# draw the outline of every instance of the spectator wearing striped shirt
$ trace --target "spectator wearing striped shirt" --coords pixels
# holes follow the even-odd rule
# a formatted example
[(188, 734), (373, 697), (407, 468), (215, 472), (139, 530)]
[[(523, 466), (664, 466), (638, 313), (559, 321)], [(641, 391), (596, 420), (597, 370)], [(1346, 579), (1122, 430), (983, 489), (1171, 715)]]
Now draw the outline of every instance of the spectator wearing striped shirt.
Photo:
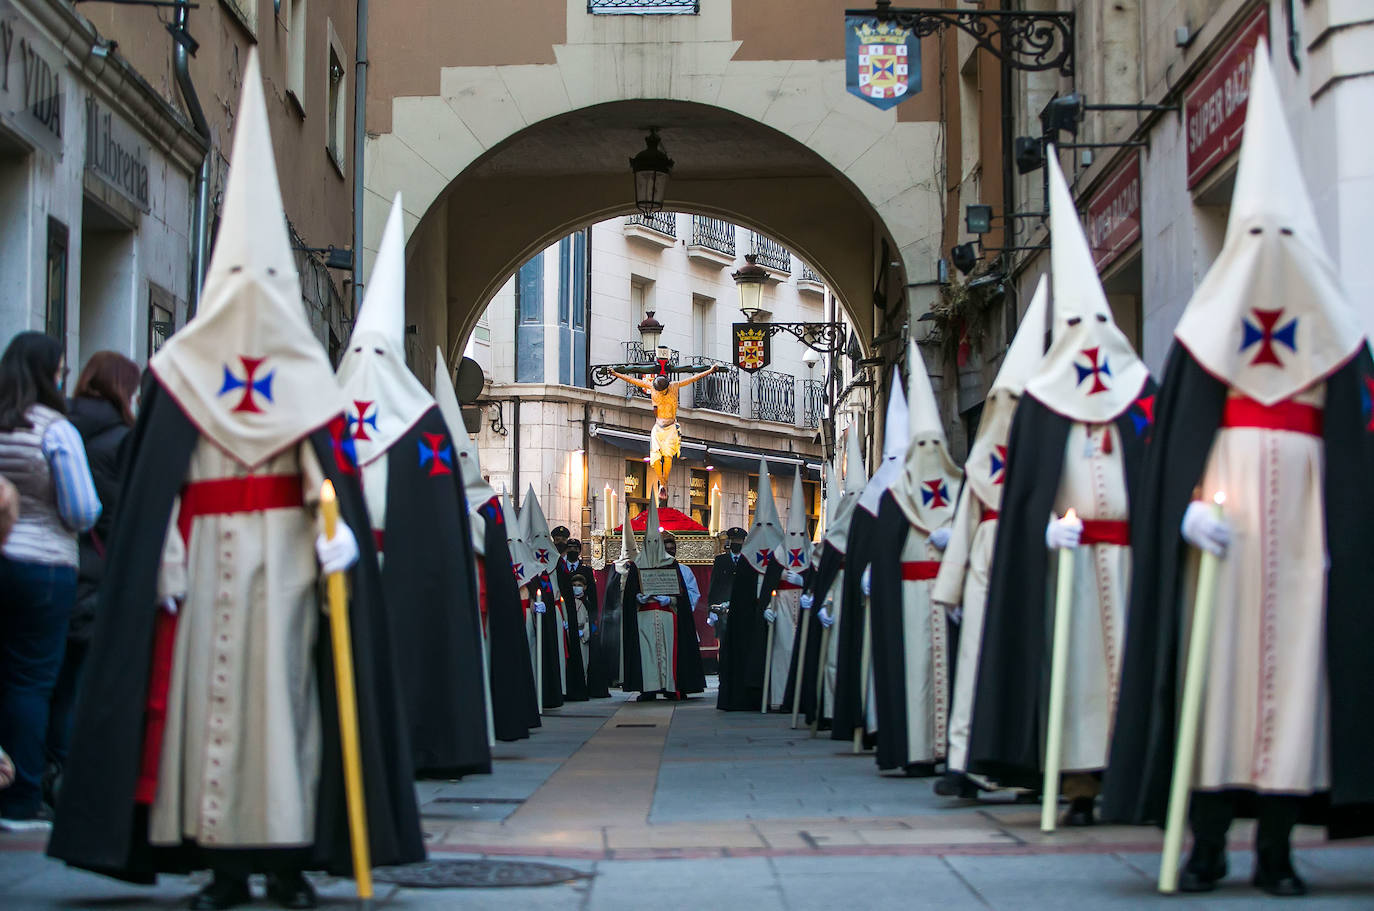
[(74, 601), (78, 559), (77, 535), (93, 527), (102, 510), (78, 430), (65, 418), (66, 404), (60, 389), (67, 371), (62, 344), (37, 331), (16, 334), (0, 357), (0, 473), (19, 489), (19, 518), (0, 550), (0, 740), (15, 765), (15, 782), (0, 793), (0, 831), (40, 830), (51, 825), (42, 812), (41, 787), (50, 696), (62, 661), (67, 628)]

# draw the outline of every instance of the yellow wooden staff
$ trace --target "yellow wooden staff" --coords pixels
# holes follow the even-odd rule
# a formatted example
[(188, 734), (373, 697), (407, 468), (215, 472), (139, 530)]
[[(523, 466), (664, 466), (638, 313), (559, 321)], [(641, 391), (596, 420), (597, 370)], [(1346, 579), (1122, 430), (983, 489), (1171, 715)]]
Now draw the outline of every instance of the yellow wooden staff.
[[(327, 589), (338, 708), (353, 864), (357, 895), (364, 908), (370, 908), (374, 894), (363, 784), (354, 675), (345, 576), (341, 571), (327, 575)], [(338, 522), (339, 512), (336, 494), (331, 481), (325, 480), (322, 486), (320, 504), (326, 539), (333, 539)]]
[[(767, 714), (769, 706), (769, 692), (771, 684), (772, 668), (772, 653), (776, 629), (776, 615), (774, 621), (768, 624), (768, 632), (766, 644), (761, 713)], [(770, 599), (769, 609), (771, 609), (778, 593), (774, 590)]]
[[(1061, 547), (1058, 558), (1057, 585), (1052, 644), (1052, 656), (1042, 798), (1041, 831), (1052, 834), (1056, 828), (1056, 816), (1059, 795), (1068, 658), (1072, 617), (1074, 549)], [(1071, 507), (1065, 515), (1065, 519), (1077, 518)]]

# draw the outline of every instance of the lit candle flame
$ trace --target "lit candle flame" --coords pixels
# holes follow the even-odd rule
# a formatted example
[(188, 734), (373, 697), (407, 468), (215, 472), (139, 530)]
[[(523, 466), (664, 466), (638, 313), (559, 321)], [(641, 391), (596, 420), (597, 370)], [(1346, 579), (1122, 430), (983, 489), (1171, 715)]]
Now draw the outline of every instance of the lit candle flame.
[(1213, 500), (1214, 504), (1219, 507), (1223, 506), (1226, 501), (1226, 494), (1222, 491), (1217, 491), (1214, 495)]
[(1070, 507), (1066, 512), (1063, 517), (1066, 520), (1076, 520), (1077, 516), (1076, 512), (1074, 508)]

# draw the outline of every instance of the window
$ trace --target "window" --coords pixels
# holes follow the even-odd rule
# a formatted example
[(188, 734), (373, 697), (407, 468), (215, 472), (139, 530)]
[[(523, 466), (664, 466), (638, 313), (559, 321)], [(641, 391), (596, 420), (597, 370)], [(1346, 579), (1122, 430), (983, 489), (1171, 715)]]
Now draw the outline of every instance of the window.
[(746, 527), (752, 528), (754, 520), (758, 497), (758, 486), (759, 476), (751, 473), (748, 477), (748, 484), (746, 500)]
[(690, 479), (689, 501), (692, 519), (709, 528), (711, 524), (710, 485), (710, 473), (704, 470), (692, 469)]
[(699, 0), (588, 0), (587, 8), (589, 14), (637, 14), (641, 15), (656, 14), (660, 15), (683, 14), (690, 14), (694, 15), (699, 13)]
[(68, 227), (49, 216), (48, 226), (46, 269), (45, 333), (66, 345), (67, 311), (68, 240)]
[(256, 37), (257, 29), (257, 6), (258, 0), (222, 0), (223, 5), (230, 11), (231, 16), (239, 22), (252, 36)]
[(516, 382), (540, 383), (544, 380), (544, 258), (541, 252), (518, 270), (515, 286), (516, 294)]
[(346, 162), (345, 150), (347, 139), (348, 110), (347, 89), (347, 74), (343, 62), (346, 58), (342, 50), (342, 45), (330, 20), (328, 24), (328, 37), (329, 41), (327, 97), (328, 122), (327, 149), (331, 159), (342, 177)]
[(627, 460), (625, 464), (625, 476), (624, 480), (625, 498), (629, 514), (632, 519), (648, 508), (648, 484), (647, 463), (642, 460)]
[(176, 302), (170, 292), (156, 285), (149, 283), (148, 334), (147, 355), (150, 359), (176, 330)]
[(559, 382), (564, 385), (585, 387), (587, 382), (587, 341), (586, 330), (588, 254), (588, 230), (583, 230), (564, 238), (559, 244), (558, 313)]
[(819, 483), (814, 481), (804, 481), (803, 486), (806, 512), (807, 516), (807, 528), (809, 537), (814, 540), (816, 531), (819, 524), (821, 501)]
[(700, 356), (708, 358), (714, 357), (714, 309), (715, 299), (702, 295), (693, 295), (693, 351)]
[(282, 23), (287, 31), (286, 52), (286, 80), (287, 92), (294, 102), (303, 117), (306, 110), (305, 105), (307, 14), (307, 0), (281, 0), (280, 16)]

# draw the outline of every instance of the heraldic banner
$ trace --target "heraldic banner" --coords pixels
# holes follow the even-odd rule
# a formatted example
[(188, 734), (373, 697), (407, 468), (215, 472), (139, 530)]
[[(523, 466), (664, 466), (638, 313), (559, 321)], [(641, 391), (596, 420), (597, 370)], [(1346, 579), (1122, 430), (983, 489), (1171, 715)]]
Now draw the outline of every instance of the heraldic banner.
[(921, 91), (921, 68), (920, 45), (912, 30), (864, 16), (845, 16), (847, 91), (884, 110), (889, 109)]
[(744, 371), (752, 373), (767, 367), (771, 360), (770, 334), (767, 325), (747, 323), (733, 323), (732, 335), (735, 366)]

